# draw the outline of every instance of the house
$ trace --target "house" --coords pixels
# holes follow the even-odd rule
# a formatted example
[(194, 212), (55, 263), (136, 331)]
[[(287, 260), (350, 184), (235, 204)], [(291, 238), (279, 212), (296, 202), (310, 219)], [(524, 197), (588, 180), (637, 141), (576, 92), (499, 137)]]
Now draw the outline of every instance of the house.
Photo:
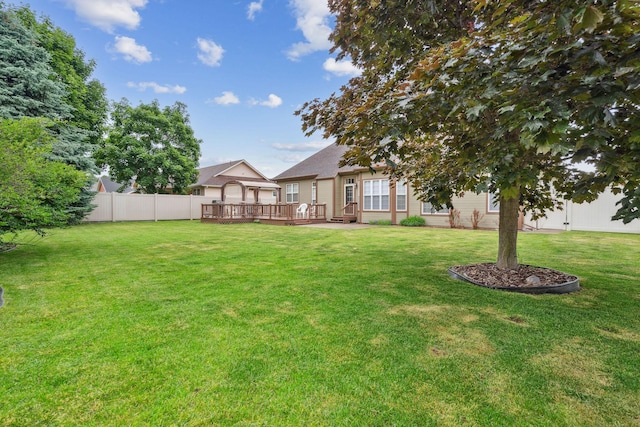
[[(398, 224), (402, 219), (412, 216), (422, 216), (428, 226), (451, 227), (449, 209), (435, 210), (427, 203), (419, 201), (410, 185), (403, 182), (397, 182), (381, 172), (373, 173), (367, 168), (356, 166), (339, 167), (339, 163), (348, 147), (336, 144), (332, 144), (273, 178), (284, 189), (283, 202), (287, 203), (326, 204), (327, 216), (334, 221), (368, 223), (378, 221), (389, 221), (393, 224)], [(485, 192), (480, 194), (469, 194), (453, 200), (454, 206), (460, 215), (456, 220), (458, 226), (471, 227), (471, 220), (474, 210), (478, 210), (480, 217), (479, 228), (498, 228), (498, 207), (491, 196)]]
[(117, 192), (125, 194), (130, 194), (136, 191), (135, 186), (136, 188), (135, 182), (130, 182), (126, 185), (113, 181), (110, 177), (106, 176), (99, 176), (97, 181), (93, 186), (92, 190), (101, 193), (110, 193)]
[(206, 167), (198, 169), (199, 175), (197, 182), (189, 186), (193, 195), (204, 196), (211, 199), (211, 203), (218, 203), (237, 204), (241, 203), (254, 204), (276, 204), (280, 199), (280, 186), (267, 178), (245, 160), (239, 160)]

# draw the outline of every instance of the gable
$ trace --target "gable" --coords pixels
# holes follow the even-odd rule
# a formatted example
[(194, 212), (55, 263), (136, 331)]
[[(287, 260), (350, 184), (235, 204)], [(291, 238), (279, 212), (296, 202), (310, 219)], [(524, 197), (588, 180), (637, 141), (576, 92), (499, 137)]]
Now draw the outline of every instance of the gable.
[(241, 162), (224, 171), (222, 175), (228, 176), (263, 179), (264, 177), (258, 172), (247, 164), (243, 162)]
[(246, 181), (268, 183), (273, 183), (252, 166), (244, 160), (239, 160), (211, 166), (198, 169), (199, 176), (197, 182), (189, 187), (220, 187), (231, 181)]

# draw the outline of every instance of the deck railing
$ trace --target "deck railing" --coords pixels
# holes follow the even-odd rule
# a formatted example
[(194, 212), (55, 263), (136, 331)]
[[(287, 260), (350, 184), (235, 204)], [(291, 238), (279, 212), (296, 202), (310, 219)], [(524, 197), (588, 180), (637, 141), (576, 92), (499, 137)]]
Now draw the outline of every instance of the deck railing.
[(304, 215), (297, 213), (298, 204), (238, 204), (214, 203), (212, 204), (202, 204), (202, 212), (201, 219), (226, 221), (273, 220), (291, 221), (300, 220), (326, 220), (326, 204), (311, 205)]
[(349, 202), (348, 204), (343, 207), (343, 210), (344, 216), (356, 216), (357, 214), (357, 203), (355, 202)]

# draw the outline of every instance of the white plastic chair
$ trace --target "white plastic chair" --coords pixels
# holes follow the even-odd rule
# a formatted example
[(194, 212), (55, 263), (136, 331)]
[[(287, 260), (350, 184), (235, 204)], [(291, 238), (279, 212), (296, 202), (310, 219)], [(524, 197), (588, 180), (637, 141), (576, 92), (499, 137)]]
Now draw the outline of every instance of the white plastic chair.
[(301, 203), (296, 210), (296, 218), (307, 218), (308, 216), (308, 205), (305, 203)]

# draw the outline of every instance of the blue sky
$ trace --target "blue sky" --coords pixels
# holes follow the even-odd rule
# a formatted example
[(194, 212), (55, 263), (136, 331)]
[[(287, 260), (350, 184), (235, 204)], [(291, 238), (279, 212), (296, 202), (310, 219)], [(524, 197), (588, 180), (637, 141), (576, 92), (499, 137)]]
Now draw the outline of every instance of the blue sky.
[(178, 101), (186, 103), (196, 137), (202, 140), (200, 166), (207, 166), (231, 160), (245, 159), (268, 177), (272, 177), (329, 144), (319, 134), (308, 138), (302, 132), (300, 119), (292, 114), (305, 102), (317, 98), (324, 99), (344, 85), (358, 71), (348, 62), (337, 62), (329, 52), (332, 20), (325, 0), (32, 0), (27, 3), (38, 14), (49, 16), (55, 24), (74, 36), (79, 48), (98, 64), (93, 75), (105, 85), (109, 101), (125, 97), (134, 105), (156, 99), (164, 106)]

